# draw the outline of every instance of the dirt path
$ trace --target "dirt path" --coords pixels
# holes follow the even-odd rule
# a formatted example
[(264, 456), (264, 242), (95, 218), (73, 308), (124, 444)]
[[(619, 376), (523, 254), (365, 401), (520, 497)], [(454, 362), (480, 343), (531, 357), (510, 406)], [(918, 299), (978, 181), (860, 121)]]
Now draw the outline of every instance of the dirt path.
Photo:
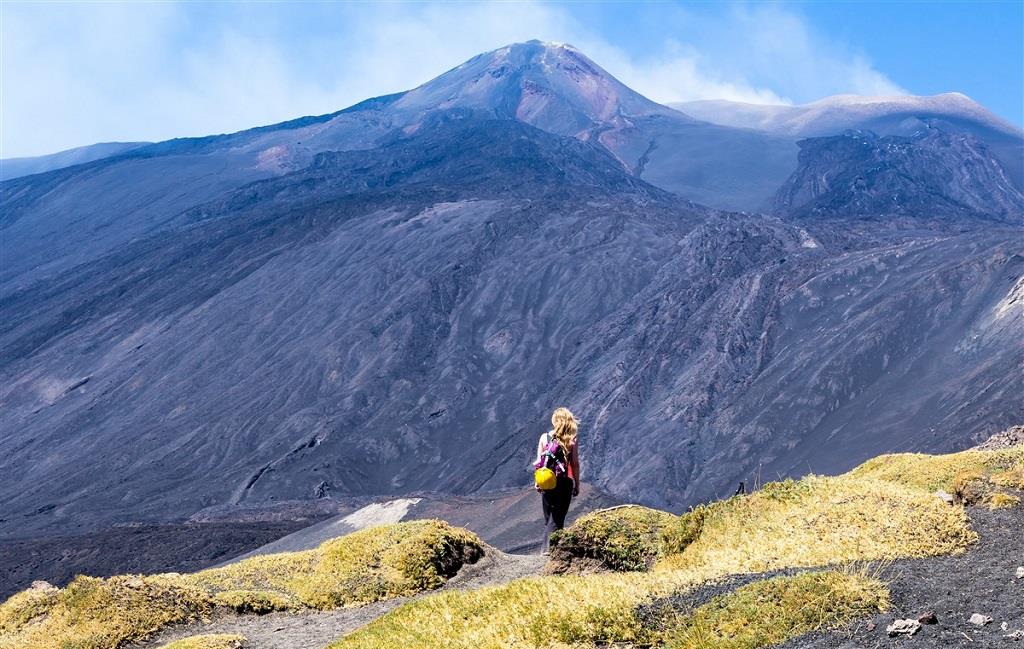
[[(214, 633), (240, 634), (248, 639), (247, 647), (253, 649), (321, 649), (336, 639), (378, 618), (402, 604), (416, 598), (401, 598), (358, 607), (326, 611), (277, 612), (261, 616), (251, 615), (226, 615), (213, 619), (207, 623), (195, 623), (167, 628), (145, 643), (134, 644), (130, 649), (155, 649), (169, 642), (194, 635)], [(510, 555), (490, 548), (486, 555), (475, 564), (465, 567), (441, 589), (472, 589), (505, 583), (514, 579), (539, 573), (547, 558), (541, 555)]]

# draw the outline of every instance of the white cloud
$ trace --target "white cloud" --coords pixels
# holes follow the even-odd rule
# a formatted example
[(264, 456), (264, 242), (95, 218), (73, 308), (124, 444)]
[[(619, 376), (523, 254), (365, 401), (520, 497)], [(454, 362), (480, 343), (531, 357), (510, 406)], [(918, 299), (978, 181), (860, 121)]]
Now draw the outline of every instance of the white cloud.
[(155, 140), (236, 130), (302, 116), (330, 112), (367, 98), (413, 87), (483, 51), (532, 38), (570, 42), (636, 90), (661, 102), (716, 98), (762, 103), (804, 101), (835, 93), (895, 94), (905, 92), (873, 67), (861, 53), (848, 51), (815, 33), (801, 16), (773, 7), (737, 8), (713, 19), (675, 10), (679, 33), (640, 56), (574, 18), (572, 5), (521, 4), (331, 4), (302, 6), (311, 15), (304, 24), (293, 7), (281, 5), (201, 5), (103, 3), (60, 5), (4, 3), (2, 7), (2, 76), (0, 157), (40, 154), (100, 141)]
[(799, 14), (784, 10), (776, 5), (760, 5), (752, 7), (741, 5), (731, 10), (730, 21), (706, 28), (703, 33), (728, 43), (728, 47), (717, 53), (716, 62), (726, 74), (744, 73), (756, 81), (805, 102), (827, 95), (846, 93), (873, 95), (889, 95), (908, 94), (905, 90), (874, 68), (863, 53), (851, 49), (845, 44), (817, 31)]

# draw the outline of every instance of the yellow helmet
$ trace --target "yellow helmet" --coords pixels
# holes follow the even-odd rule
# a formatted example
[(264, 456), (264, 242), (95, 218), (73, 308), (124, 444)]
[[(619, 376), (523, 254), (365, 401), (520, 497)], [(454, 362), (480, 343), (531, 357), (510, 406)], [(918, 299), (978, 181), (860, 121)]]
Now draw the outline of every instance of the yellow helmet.
[(554, 471), (545, 467), (535, 470), (535, 483), (538, 488), (545, 491), (555, 488), (557, 480)]

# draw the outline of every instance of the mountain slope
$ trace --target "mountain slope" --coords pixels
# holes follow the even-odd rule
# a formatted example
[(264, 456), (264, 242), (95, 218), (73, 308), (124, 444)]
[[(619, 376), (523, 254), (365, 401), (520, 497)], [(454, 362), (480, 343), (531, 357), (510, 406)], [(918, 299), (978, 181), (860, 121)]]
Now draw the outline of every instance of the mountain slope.
[(38, 156), (0, 159), (0, 181), (59, 169), (121, 154), (149, 144), (145, 142), (108, 142), (74, 148), (47, 155)]
[(1024, 210), (1024, 196), (1010, 180), (1002, 167), (985, 145), (970, 135), (948, 135), (933, 127), (912, 137), (889, 136), (880, 138), (869, 132), (848, 132), (844, 135), (802, 140), (798, 168), (780, 189), (776, 197), (775, 211), (801, 217), (844, 216), (931, 215), (937, 217), (972, 217), (1020, 224)]
[[(526, 43), (485, 55), (409, 93), (370, 100), (339, 113), (219, 136), (159, 143), (110, 159), (0, 183), (4, 246), (20, 253), (4, 257), (0, 327), (0, 536), (183, 518), (206, 508), (319, 498), (428, 492), (466, 494), (525, 484), (533, 445), (552, 406), (565, 404), (582, 414), (585, 479), (616, 495), (679, 508), (721, 494), (762, 471), (840, 470), (883, 450), (945, 450), (1021, 420), (1020, 286), (1024, 253), (1020, 228), (965, 215), (938, 225), (913, 213), (898, 220), (798, 219), (716, 212), (647, 182), (660, 172), (709, 191), (733, 180), (775, 193), (762, 166), (736, 167), (737, 158), (766, 159), (764, 135), (693, 122), (630, 93), (567, 47)], [(643, 150), (647, 163), (631, 167), (627, 153)]]
[[(552, 352), (538, 354), (575, 300), (580, 335), (586, 319), (601, 318), (644, 281), (650, 267), (702, 213), (645, 184), (628, 191), (634, 181), (601, 151), (512, 122), (452, 121), (409, 142), (380, 150), (371, 164), (359, 151), (333, 163), (393, 169), (401, 157), (423, 143), (426, 157), (439, 139), (449, 143), (433, 175), (354, 194), (324, 189), (310, 177), (325, 169), (317, 165), (284, 184), (287, 202), (276, 191), (250, 202), (246, 193), (193, 215), (181, 228), (129, 246), (42, 286), (5, 298), (4, 363), (10, 414), (4, 429), (38, 430), (42, 436), (13, 435), (1, 441), (11, 469), (40, 451), (51, 455), (32, 480), (55, 471), (63, 478), (43, 490), (63, 501), (71, 491), (90, 503), (89, 519), (100, 521), (126, 507), (140, 512), (196, 509), (212, 503), (293, 491), (307, 497), (310, 486), (290, 476), (295, 462), (313, 462), (312, 475), (324, 473), (336, 493), (478, 487), (488, 476), (450, 470), (470, 458), (485, 465), (517, 454), (491, 439), (475, 447), (465, 439), (498, 414), (511, 425), (510, 407), (540, 411), (539, 398), (557, 370)], [(530, 361), (507, 370), (536, 384), (517, 394), (501, 388), (491, 404), (467, 404), (479, 377), (504, 365), (515, 347)], [(460, 145), (469, 160), (490, 161), (495, 174), (479, 187), (445, 179)], [(123, 494), (81, 462), (82, 453), (105, 457), (112, 481), (136, 486)], [(17, 494), (13, 488), (3, 495), (4, 512), (38, 508), (39, 495)], [(624, 256), (645, 248), (646, 262), (623, 274)], [(596, 286), (608, 291), (602, 300), (590, 301)], [(584, 252), (595, 246), (604, 253), (588, 259)], [(415, 157), (412, 166), (422, 174), (423, 157)], [(471, 166), (453, 165), (459, 173), (473, 173)], [(132, 446), (123, 447), (124, 431), (130, 431)], [(454, 424), (462, 434), (440, 434)], [(74, 357), (72, 376), (62, 367)], [(458, 425), (443, 413), (458, 412)]]

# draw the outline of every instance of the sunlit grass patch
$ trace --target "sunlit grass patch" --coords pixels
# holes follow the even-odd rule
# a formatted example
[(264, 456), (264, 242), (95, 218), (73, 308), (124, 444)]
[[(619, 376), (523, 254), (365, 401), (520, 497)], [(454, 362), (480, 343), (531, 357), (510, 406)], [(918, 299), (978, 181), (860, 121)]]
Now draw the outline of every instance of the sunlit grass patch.
[(331, 645), (331, 649), (409, 649), (443, 647), (447, 649), (508, 649), (556, 646), (589, 646), (596, 643), (625, 642), (648, 644), (657, 638), (657, 631), (644, 626), (636, 613), (637, 607), (649, 598), (666, 595), (680, 588), (700, 583), (704, 577), (694, 572), (678, 571), (671, 573), (603, 573), (586, 576), (538, 577), (521, 579), (505, 585), (472, 591), (454, 591), (437, 594), (408, 603)]
[(326, 609), (371, 602), (438, 588), (465, 563), (475, 562), (483, 553), (483, 543), (473, 534), (439, 521), (415, 521), (397, 525), (368, 528), (325, 543), (313, 550), (284, 554), (253, 557), (229, 566), (202, 571), (188, 577), (189, 581), (211, 592), (232, 591), (232, 597), (241, 600), (247, 591), (256, 593), (274, 609), (293, 600), (311, 608)]
[(706, 510), (700, 535), (683, 552), (666, 557), (655, 569), (662, 570), (711, 566), (721, 574), (756, 572), (788, 567), (810, 567), (864, 560), (922, 557), (958, 552), (977, 539), (962, 509), (948, 506), (927, 492), (877, 480), (834, 477), (809, 476), (801, 480), (772, 483), (751, 495), (731, 499)]
[(417, 521), (370, 528), (327, 542), (313, 550), (256, 557), (232, 565), (187, 575), (123, 576), (107, 578), (78, 577), (64, 589), (36, 588), (17, 594), (0, 605), (0, 649), (112, 649), (124, 643), (144, 638), (165, 626), (204, 616), (219, 607), (254, 613), (305, 607), (328, 608), (365, 603), (438, 588), (466, 562), (476, 561), (483, 553), (483, 543), (473, 534), (440, 521)]
[(746, 585), (730, 593), (716, 597), (680, 621), (667, 635), (666, 649), (755, 649), (783, 642), (788, 639), (821, 629), (835, 627), (854, 619), (888, 609), (888, 591), (880, 581), (863, 575), (834, 571), (806, 573), (790, 577), (778, 577)]
[(1024, 490), (1024, 459), (1005, 471), (993, 474), (991, 480), (995, 485)]
[(971, 450), (945, 455), (931, 455), (912, 453), (884, 455), (869, 460), (848, 473), (847, 477), (883, 480), (932, 492), (940, 489), (953, 493), (958, 479), (971, 474), (995, 481), (1000, 480), (1013, 480), (1015, 474), (1024, 484), (1024, 445), (998, 450)]
[[(146, 636), (169, 624), (195, 619), (212, 609), (208, 596), (201, 590), (185, 583), (177, 576), (119, 576), (106, 579), (80, 576), (56, 593), (43, 613), (9, 632), (0, 633), (0, 647), (8, 649), (102, 649), (115, 647), (122, 643)], [(0, 617), (5, 617), (8, 610), (19, 610), (22, 593), (0, 605)]]
[(178, 640), (165, 645), (160, 649), (245, 649), (246, 645), (246, 639), (244, 636), (232, 634), (204, 634)]
[(263, 614), (278, 610), (285, 610), (296, 608), (297, 602), (296, 598), (288, 598), (278, 593), (248, 590), (229, 590), (216, 593), (213, 597), (214, 603), (231, 609), (238, 613), (246, 613)]
[(61, 590), (45, 582), (38, 582), (30, 588), (14, 595), (0, 606), (0, 643), (4, 637), (19, 631), (22, 627), (34, 620), (38, 619), (48, 613), (57, 600)]
[(877, 579), (849, 572), (818, 572), (757, 582), (715, 599), (686, 616), (675, 616), (662, 612), (655, 617), (640, 615), (641, 604), (696, 586), (709, 578), (707, 573), (675, 571), (652, 573), (607, 573), (578, 576), (521, 579), (503, 586), (471, 591), (446, 592), (411, 602), (332, 644), (329, 649), (520, 649), (546, 647), (592, 647), (619, 644), (630, 646), (667, 646), (690, 649), (720, 647), (750, 648), (766, 646), (809, 631), (832, 626), (887, 607), (887, 591)]

